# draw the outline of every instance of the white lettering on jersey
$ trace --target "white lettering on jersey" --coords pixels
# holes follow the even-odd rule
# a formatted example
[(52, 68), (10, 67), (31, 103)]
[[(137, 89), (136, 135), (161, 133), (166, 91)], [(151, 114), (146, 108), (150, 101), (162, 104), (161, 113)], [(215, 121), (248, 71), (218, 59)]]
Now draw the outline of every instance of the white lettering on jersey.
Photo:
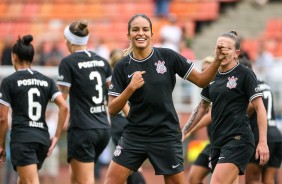
[(44, 128), (44, 126), (42, 122), (29, 121), (29, 126), (31, 127)]
[(61, 80), (61, 82), (64, 78), (63, 74), (62, 76), (61, 74), (59, 77), (58, 75), (58, 80)]
[(266, 84), (259, 84), (257, 88), (255, 88), (255, 89), (256, 92), (260, 92), (266, 90), (270, 90), (270, 87)]
[(38, 86), (43, 86), (48, 87), (48, 82), (43, 80), (33, 79), (25, 79), (21, 80), (18, 80), (17, 83), (19, 87), (23, 85), (24, 86), (29, 86), (33, 85)]
[(105, 106), (103, 105), (99, 105), (101, 106), (92, 107), (90, 108), (90, 112), (93, 113), (98, 113), (105, 112)]
[(101, 67), (105, 66), (105, 63), (102, 61), (92, 60), (94, 61), (90, 61), (80, 62), (78, 64), (79, 69), (86, 68), (97, 67)]

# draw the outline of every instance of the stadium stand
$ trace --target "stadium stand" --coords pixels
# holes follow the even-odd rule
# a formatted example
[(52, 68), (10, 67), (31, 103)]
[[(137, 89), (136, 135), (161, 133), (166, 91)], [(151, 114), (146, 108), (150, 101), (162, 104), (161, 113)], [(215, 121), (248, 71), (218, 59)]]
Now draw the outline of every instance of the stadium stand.
[[(4, 0), (0, 2), (0, 36), (3, 37), (10, 34), (15, 39), (19, 33), (21, 35), (28, 33), (35, 35), (35, 42), (39, 36), (41, 41), (42, 36), (53, 35), (48, 32), (57, 31), (54, 35), (61, 34), (64, 27), (67, 23), (76, 19), (87, 19), (90, 23), (93, 33), (94, 31), (93, 37), (97, 36), (98, 37), (104, 39), (110, 48), (117, 47), (123, 47), (127, 46), (126, 31), (128, 19), (135, 13), (144, 13), (150, 17), (154, 17), (154, 2), (150, 0), (97, 0), (93, 1), (89, 0), (28, 0), (24, 1), (18, 0)], [(203, 21), (212, 21), (217, 19), (219, 15), (219, 7), (221, 2), (228, 2), (232, 3), (238, 0), (198, 0), (200, 1), (194, 0), (189, 1), (183, 0), (175, 0), (171, 2), (170, 12), (176, 15), (179, 20), (179, 24), (185, 27), (188, 34), (194, 36), (195, 30), (196, 22)], [(154, 29), (155, 38), (158, 38), (158, 34), (160, 27), (167, 23), (167, 20), (152, 18)], [(57, 23), (57, 29), (55, 30), (49, 27), (55, 22)]]

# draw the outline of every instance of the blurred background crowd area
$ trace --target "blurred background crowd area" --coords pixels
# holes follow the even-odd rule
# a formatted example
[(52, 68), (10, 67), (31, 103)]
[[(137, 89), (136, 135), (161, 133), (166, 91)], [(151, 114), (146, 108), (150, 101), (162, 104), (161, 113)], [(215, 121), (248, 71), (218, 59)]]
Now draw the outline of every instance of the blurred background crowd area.
[[(90, 36), (88, 48), (108, 59), (110, 52), (114, 49), (124, 49), (128, 48), (127, 29), (129, 20), (135, 13), (143, 13), (149, 16), (153, 25), (153, 45), (160, 47), (168, 47), (178, 52), (195, 63), (200, 70), (202, 59), (213, 54), (215, 42), (219, 35), (230, 30), (236, 30), (240, 36), (242, 53), (248, 57), (253, 63), (255, 74), (269, 83), (274, 93), (275, 110), (278, 117), (278, 125), (282, 130), (282, 16), (282, 0), (276, 0), (1, 0), (0, 5), (0, 84), (2, 78), (14, 72), (11, 62), (11, 48), (19, 35), (32, 34), (34, 38), (33, 44), (35, 48), (34, 68), (56, 80), (58, 65), (63, 57), (69, 54), (66, 48), (63, 33), (64, 27), (75, 20), (87, 20), (89, 24)], [(63, 134), (54, 157), (44, 163), (47, 167), (42, 172), (42, 183), (68, 183), (69, 176), (66, 158), (66, 130)], [(199, 94), (201, 90), (189, 82), (177, 79), (176, 87), (173, 93), (174, 102), (182, 125), (186, 122), (192, 110), (196, 107), (200, 98)], [(187, 169), (207, 142), (206, 130), (202, 129), (184, 143), (184, 156)], [(100, 159), (99, 166), (96, 170), (97, 183), (103, 179), (107, 165), (111, 158), (113, 147), (110, 142), (108, 148)], [(0, 183), (10, 184), (15, 182), (16, 177), (8, 160), (7, 172), (0, 168)], [(57, 111), (51, 106), (46, 117), (51, 132), (57, 119), (54, 115)], [(148, 171), (145, 163), (145, 176), (149, 184), (163, 182), (157, 178), (148, 179), (154, 174), (150, 165)]]
[[(277, 0), (0, 0), (0, 65), (11, 65), (11, 47), (19, 35), (32, 34), (34, 38), (33, 44), (36, 50), (33, 65), (40, 66), (56, 67), (64, 56), (69, 54), (65, 45), (63, 30), (68, 24), (76, 20), (87, 20), (89, 24), (90, 34), (88, 49), (93, 50), (108, 60), (110, 52), (114, 49), (124, 49), (128, 47), (127, 31), (129, 19), (136, 13), (143, 13), (149, 16), (153, 24), (153, 42), (154, 46), (171, 48), (200, 66), (200, 62), (204, 57), (213, 55), (215, 42), (218, 36), (223, 33), (232, 30), (236, 30), (241, 39), (241, 52), (250, 58), (254, 65), (254, 69), (257, 75), (270, 83), (275, 94), (276, 101), (282, 102), (282, 94), (281, 73), (282, 67), (282, 0)], [(181, 81), (176, 87), (174, 98), (178, 111), (186, 113), (193, 109), (197, 100), (194, 95), (200, 91), (193, 90), (193, 86), (186, 82)], [(282, 115), (282, 104), (276, 103), (278, 114)], [(0, 73), (0, 80), (5, 74), (3, 66)], [(57, 75), (56, 71), (52, 75)]]
[[(59, 59), (62, 54), (67, 54), (64, 42), (63, 31), (66, 25), (75, 20), (83, 19), (89, 21), (90, 35), (90, 40), (89, 45), (90, 49), (104, 47), (109, 50), (116, 48), (125, 48), (128, 46), (127, 33), (127, 23), (131, 16), (137, 13), (143, 13), (147, 15), (151, 18), (153, 24), (154, 42), (157, 45), (161, 45), (174, 47), (179, 52), (185, 53), (186, 47), (190, 48), (195, 55), (189, 55), (191, 60), (200, 59), (213, 53), (214, 41), (220, 33), (227, 31), (231, 29), (236, 30), (243, 38), (242, 48), (248, 53), (253, 61), (258, 57), (262, 46), (272, 53), (274, 57), (282, 57), (282, 23), (281, 2), (278, 0), (258, 0), (1, 0), (0, 5), (0, 50), (3, 50), (16, 40), (18, 35), (23, 35), (29, 33), (34, 36), (34, 44), (37, 51), (37, 55), (44, 55), (35, 59), (35, 65), (56, 65), (59, 63), (54, 61), (49, 61), (48, 54), (58, 55)], [(163, 27), (169, 27), (162, 31)], [(266, 2), (264, 3), (259, 4), (260, 1)]]

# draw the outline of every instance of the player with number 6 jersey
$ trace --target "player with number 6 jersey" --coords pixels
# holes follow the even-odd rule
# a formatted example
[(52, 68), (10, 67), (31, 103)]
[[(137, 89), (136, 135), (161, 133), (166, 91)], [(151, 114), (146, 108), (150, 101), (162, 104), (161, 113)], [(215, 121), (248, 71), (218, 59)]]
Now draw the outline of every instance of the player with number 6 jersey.
[(70, 55), (63, 58), (59, 66), (59, 75), (57, 84), (62, 92), (65, 99), (70, 95), (69, 101), (70, 103), (70, 121), (68, 131), (68, 161), (71, 165), (72, 173), (71, 179), (73, 183), (94, 183), (94, 164), (108, 143), (110, 138), (110, 125), (108, 121), (105, 103), (105, 92), (110, 83), (111, 75), (111, 69), (108, 61), (95, 53), (87, 50), (87, 43), (89, 38), (88, 23), (85, 21), (78, 21), (72, 23), (64, 29), (64, 34), (66, 41), (66, 45), (70, 53)]
[[(37, 71), (30, 69), (34, 54), (34, 49), (31, 43), (33, 39), (32, 35), (27, 35), (22, 38), (18, 38), (17, 43), (13, 46), (12, 53), (12, 61), (15, 68), (16, 72), (3, 79), (0, 90), (0, 167), (5, 160), (5, 138), (8, 126), (8, 113), (10, 106), (12, 109), (12, 121), (11, 140), (10, 144), (11, 150), (11, 158), (13, 167), (18, 173), (18, 183), (28, 183), (35, 184), (39, 183), (38, 171), (41, 167), (46, 156), (51, 154), (60, 136), (62, 128), (66, 120), (68, 111), (66, 102), (56, 86), (55, 82), (51, 79)], [(47, 105), (50, 100), (55, 103), (59, 108), (59, 113), (57, 129), (54, 137), (50, 141), (50, 136), (48, 132), (48, 127), (45, 121), (45, 114)]]

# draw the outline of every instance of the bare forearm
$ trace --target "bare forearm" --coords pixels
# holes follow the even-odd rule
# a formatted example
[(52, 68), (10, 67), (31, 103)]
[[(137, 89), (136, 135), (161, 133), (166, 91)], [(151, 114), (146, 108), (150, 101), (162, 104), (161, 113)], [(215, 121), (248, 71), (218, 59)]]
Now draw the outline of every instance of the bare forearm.
[(8, 125), (8, 113), (9, 107), (5, 106), (1, 104), (0, 105), (0, 146), (5, 147), (6, 131), (7, 133)]
[(125, 116), (126, 117), (127, 117), (130, 109), (130, 107), (128, 103), (126, 103), (126, 104), (122, 110)]
[(209, 102), (202, 100), (199, 104), (197, 108), (195, 109), (194, 110), (191, 115), (189, 119), (185, 125), (184, 126), (182, 130), (183, 133), (186, 134), (191, 130), (192, 130), (194, 126), (196, 126), (205, 114), (206, 113), (209, 106)]
[(208, 68), (201, 73), (199, 77), (201, 82), (201, 87), (206, 87), (214, 78), (217, 72), (220, 65), (220, 62), (217, 60), (215, 60)]
[(112, 115), (112, 116), (117, 114), (118, 113), (124, 108), (132, 94), (133, 94), (135, 90), (131, 88), (128, 86), (120, 95), (116, 97), (110, 96), (109, 99), (109, 114)]
[(64, 95), (59, 95), (61, 96), (58, 96), (55, 100), (56, 105), (59, 107), (58, 120), (57, 128), (56, 131), (55, 135), (59, 140), (60, 135), (68, 116), (68, 108), (65, 100), (63, 96)]
[(8, 123), (7, 119), (0, 119), (0, 146), (5, 147), (5, 142), (7, 129), (8, 127)]
[(211, 116), (210, 112), (208, 113), (206, 113), (201, 119), (198, 124), (196, 124), (192, 130), (190, 131), (191, 135), (194, 131), (195, 132), (200, 129), (210, 124), (211, 122)]
[(265, 112), (265, 111), (258, 109), (257, 116), (257, 120), (259, 132), (259, 142), (264, 141), (262, 142), (267, 142), (267, 118), (266, 118), (267, 116)]
[(58, 123), (56, 132), (55, 136), (58, 138), (60, 137), (61, 133), (62, 130), (67, 119), (68, 115), (68, 108), (66, 107), (62, 107), (64, 108), (60, 108), (58, 116)]

